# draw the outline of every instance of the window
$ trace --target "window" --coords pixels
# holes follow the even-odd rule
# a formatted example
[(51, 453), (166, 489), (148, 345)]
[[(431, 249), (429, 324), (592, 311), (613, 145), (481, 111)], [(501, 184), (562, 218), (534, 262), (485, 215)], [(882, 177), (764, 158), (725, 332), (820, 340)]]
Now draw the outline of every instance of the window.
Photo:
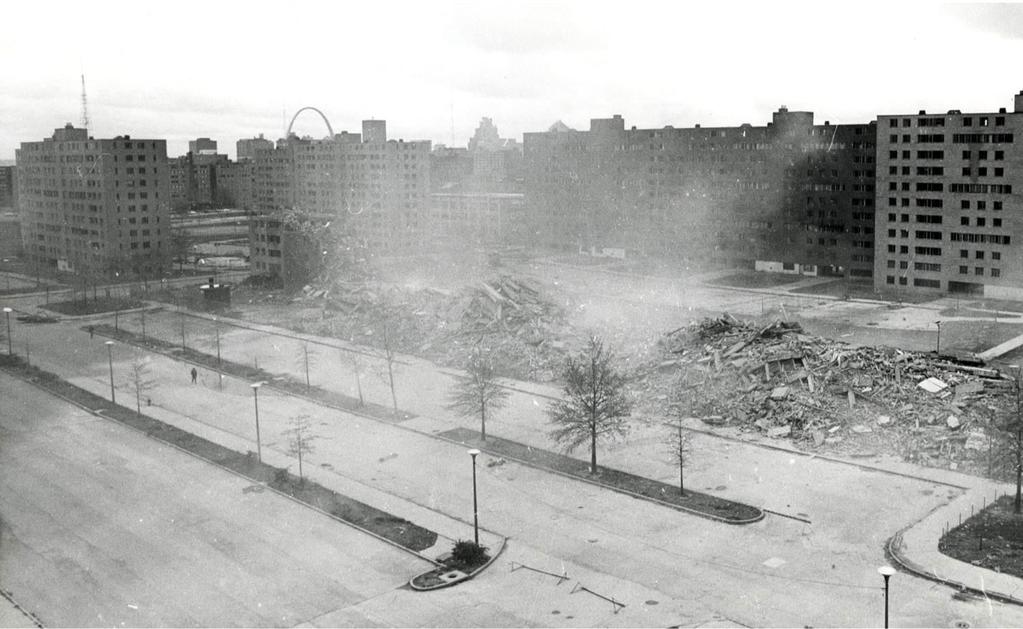
[(898, 151), (894, 150), (890, 151), (889, 152), (889, 159), (897, 159), (898, 157)]
[(894, 222), (896, 219), (896, 214), (894, 213), (889, 213), (888, 216), (888, 221), (890, 222)]
[(985, 257), (985, 252), (980, 250), (979, 250), (975, 252), (975, 259), (979, 260), (983, 260)]
[(902, 254), (907, 254), (909, 253), (909, 249), (908, 245), (901, 245), (899, 249), (899, 253)]
[(889, 238), (893, 238), (896, 237), (896, 230), (894, 229), (889, 229), (888, 232), (888, 236)]
[(993, 277), (1000, 277), (1000, 269), (996, 268), (992, 268), (990, 271), (990, 276)]
[(985, 210), (986, 208), (986, 201), (978, 201), (976, 206), (978, 210)]
[(900, 261), (899, 264), (899, 268), (902, 269), (908, 269), (908, 261)]
[(895, 253), (896, 251), (896, 246), (892, 244), (890, 244), (887, 246), (889, 254), (890, 253)]
[(973, 120), (973, 119), (969, 117), (965, 117), (963, 120), (963, 126), (967, 127), (972, 126)]
[(970, 201), (968, 200), (962, 200), (961, 203), (961, 209), (970, 209)]
[(994, 250), (991, 254), (991, 259), (995, 261), (1001, 260), (1001, 256), (1000, 252)]
[[(910, 167), (908, 166), (904, 166), (903, 165), (901, 174), (905, 176), (907, 176), (911, 174)], [(837, 172), (836, 174), (833, 176), (837, 176)]]
[(969, 226), (969, 217), (960, 217), (960, 221), (961, 226)]
[(993, 204), (993, 209), (997, 211), (1002, 210), (1002, 201), (994, 201)]
[(962, 152), (962, 159), (966, 160), (970, 160), (971, 152), (967, 150), (963, 151)]
[(959, 273), (962, 274), (968, 274), (969, 270), (969, 266), (959, 266)]
[(889, 142), (892, 143), (898, 143), (898, 135), (896, 134), (891, 134), (889, 138)]
[(907, 285), (907, 278), (903, 276), (899, 278), (899, 285), (903, 285), (903, 286)]
[(963, 167), (962, 170), (962, 176), (970, 176), (971, 174), (971, 168), (969, 167)]
[(981, 150), (978, 155), (978, 159), (982, 160), (986, 160), (988, 157), (988, 152), (985, 150)]
[(886, 283), (889, 284), (894, 284), (894, 279), (896, 279), (892, 276), (886, 276)]
[(994, 159), (997, 160), (1004, 160), (1004, 151), (1000, 150), (998, 150), (994, 152)]
[(889, 174), (892, 175), (897, 175), (898, 169), (898, 167), (893, 165), (889, 167)]
[(978, 169), (978, 175), (981, 176), (987, 176), (987, 168), (985, 167), (981, 167), (979, 168)]
[(982, 267), (975, 267), (974, 270), (974, 274), (977, 276), (983, 276), (984, 274), (984, 268)]
[(988, 117), (984, 116), (979, 118), (979, 126), (989, 126), (989, 121)]
[(963, 258), (967, 258), (969, 257), (969, 253), (968, 250), (960, 250), (960, 257)]
[(1002, 219), (1000, 218), (993, 218), (993, 227), (1001, 227), (1002, 225)]
[(978, 217), (976, 220), (976, 226), (981, 227), (987, 226), (986, 225), (986, 219), (983, 217)]
[(893, 260), (889, 259), (888, 261), (887, 259), (887, 268), (895, 268), (895, 260)]
[(995, 167), (997, 168), (994, 168), (994, 176), (999, 177), (1000, 177), (1004, 176), (1004, 168), (999, 167)]
[(995, 118), (995, 125), (998, 126), (1004, 126), (1005, 122), (1005, 117), (1001, 116)]

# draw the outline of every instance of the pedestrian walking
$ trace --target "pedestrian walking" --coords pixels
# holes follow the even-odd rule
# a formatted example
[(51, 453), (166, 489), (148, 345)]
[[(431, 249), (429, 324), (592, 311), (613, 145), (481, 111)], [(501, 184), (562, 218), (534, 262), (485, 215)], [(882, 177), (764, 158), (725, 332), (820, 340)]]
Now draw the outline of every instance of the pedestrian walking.
[(87, 327), (90, 335), (90, 339), (92, 339), (94, 334), (94, 327), (95, 326), (91, 325)]
[(191, 381), (194, 385), (197, 381), (197, 371), (195, 367), (194, 366), (191, 370)]

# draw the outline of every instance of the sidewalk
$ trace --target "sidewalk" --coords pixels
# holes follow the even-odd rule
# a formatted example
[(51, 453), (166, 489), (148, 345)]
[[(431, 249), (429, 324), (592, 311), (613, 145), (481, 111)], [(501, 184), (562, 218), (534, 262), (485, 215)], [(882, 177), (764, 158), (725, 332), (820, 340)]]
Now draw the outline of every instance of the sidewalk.
[(960, 518), (964, 521), (1003, 493), (1015, 489), (1003, 484), (982, 481), (954, 501), (937, 509), (892, 537), (887, 544), (887, 549), (895, 563), (911, 573), (986, 597), (1023, 605), (1023, 579), (966, 563), (945, 555), (938, 550), (938, 543), (946, 528), (958, 526)]

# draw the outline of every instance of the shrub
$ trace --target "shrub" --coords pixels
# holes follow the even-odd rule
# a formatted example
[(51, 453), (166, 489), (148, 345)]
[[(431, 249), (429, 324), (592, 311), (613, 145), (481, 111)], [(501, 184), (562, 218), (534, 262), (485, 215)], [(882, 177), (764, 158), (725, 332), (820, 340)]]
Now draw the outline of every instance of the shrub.
[(452, 551), (452, 560), (461, 565), (468, 567), (474, 567), (485, 563), (489, 558), (486, 547), (467, 540), (458, 540), (455, 544)]

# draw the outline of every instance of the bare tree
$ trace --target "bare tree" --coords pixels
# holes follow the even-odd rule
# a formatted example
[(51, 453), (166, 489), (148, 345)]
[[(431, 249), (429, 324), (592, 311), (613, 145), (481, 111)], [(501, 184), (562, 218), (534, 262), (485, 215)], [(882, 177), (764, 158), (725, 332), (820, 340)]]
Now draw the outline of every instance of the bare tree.
[(486, 421), (488, 409), (492, 411), (504, 407), (511, 392), (498, 384), (493, 362), (488, 350), (476, 344), (465, 366), (465, 376), (459, 376), (450, 397), (450, 403), (447, 408), (465, 417), (479, 416), (481, 423), (481, 439), (486, 442)]
[(378, 374), (384, 382), (388, 384), (390, 390), (394, 415), (396, 419), (400, 416), (396, 395), (395, 373), (397, 358), (397, 350), (396, 346), (397, 336), (397, 325), (396, 314), (389, 308), (383, 308), (373, 332), (378, 336), (380, 356), (384, 364), (382, 372)]
[(691, 443), (689, 435), (683, 431), (682, 418), (677, 416), (675, 425), (672, 426), (665, 442), (668, 448), (671, 463), (678, 466), (679, 474), (679, 495), (684, 497), (684, 468), (689, 464), (690, 448)]
[[(359, 407), (364, 406), (364, 398), (361, 383), (361, 377), (363, 370), (363, 366), (358, 352), (352, 351), (350, 355), (351, 364), (354, 372), (357, 386), (357, 390), (359, 402)], [(340, 350), (343, 361), (345, 355), (344, 350)]]
[(553, 403), (547, 410), (550, 421), (557, 426), (551, 433), (552, 438), (570, 452), (579, 446), (589, 442), (590, 449), (590, 472), (595, 474), (597, 470), (597, 442), (602, 439), (614, 439), (625, 435), (628, 430), (627, 418), (631, 412), (631, 405), (625, 390), (627, 379), (612, 366), (613, 352), (605, 349), (602, 339), (592, 335), (586, 348), (577, 356), (567, 358), (564, 373), (564, 398)]
[(156, 387), (156, 382), (152, 377), (149, 367), (149, 358), (137, 353), (131, 362), (129, 369), (129, 386), (134, 390), (136, 399), (137, 413), (141, 416), (141, 400), (144, 394)]
[(303, 457), (314, 452), (313, 441), (319, 437), (311, 434), (311, 426), (308, 415), (303, 414), (291, 418), (289, 422), (291, 427), (282, 433), (287, 439), (287, 454), (297, 457), (298, 461), (300, 482), (304, 482)]
[(304, 371), (307, 392), (311, 387), (310, 372), (310, 366), (315, 357), (315, 353), (310, 351), (307, 343), (303, 343), (300, 350), (296, 356), (296, 362), (299, 369)]

